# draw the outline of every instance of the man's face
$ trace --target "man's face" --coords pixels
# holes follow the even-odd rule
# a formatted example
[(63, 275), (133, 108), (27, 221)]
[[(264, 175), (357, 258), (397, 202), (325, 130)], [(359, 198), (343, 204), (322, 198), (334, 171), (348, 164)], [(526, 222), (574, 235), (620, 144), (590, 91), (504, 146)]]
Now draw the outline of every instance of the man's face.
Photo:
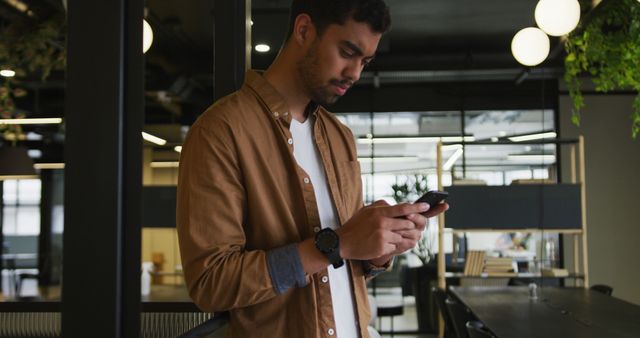
[(298, 65), (298, 70), (302, 80), (312, 100), (323, 105), (329, 105), (334, 103), (358, 80), (363, 69), (373, 58), (378, 44), (381, 37), (381, 33), (374, 33), (366, 23), (361, 23), (349, 19), (344, 25), (333, 24), (328, 26), (321, 36), (317, 36)]

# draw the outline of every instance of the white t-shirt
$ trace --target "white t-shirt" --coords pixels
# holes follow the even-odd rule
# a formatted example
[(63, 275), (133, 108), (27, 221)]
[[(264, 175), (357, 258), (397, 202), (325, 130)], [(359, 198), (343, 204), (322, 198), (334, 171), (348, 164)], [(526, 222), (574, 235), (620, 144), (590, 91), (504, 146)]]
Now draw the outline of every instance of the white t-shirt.
[[(292, 135), (294, 151), (294, 156), (298, 164), (308, 174), (313, 186), (317, 203), (322, 228), (336, 229), (339, 225), (338, 215), (332, 200), (320, 154), (315, 144), (313, 132), (314, 120), (313, 116), (309, 116), (303, 124), (292, 118), (290, 129)], [(333, 307), (334, 318), (336, 325), (336, 337), (341, 338), (358, 338), (359, 336), (356, 320), (352, 288), (350, 278), (350, 272), (346, 263), (338, 269), (329, 266), (328, 271)]]

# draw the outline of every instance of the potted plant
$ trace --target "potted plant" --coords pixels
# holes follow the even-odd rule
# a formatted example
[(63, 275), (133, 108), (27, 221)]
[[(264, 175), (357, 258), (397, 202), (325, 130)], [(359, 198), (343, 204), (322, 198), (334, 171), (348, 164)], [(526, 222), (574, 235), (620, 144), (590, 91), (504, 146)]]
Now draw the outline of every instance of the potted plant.
[[(565, 43), (566, 56), (565, 61), (565, 78), (573, 104), (572, 120), (575, 125), (580, 125), (580, 110), (584, 105), (584, 101), (580, 87), (581, 86), (580, 75), (588, 71), (597, 91), (606, 92), (617, 89), (631, 90), (640, 93), (640, 36), (640, 3), (636, 0), (612, 0), (603, 2), (594, 9), (588, 20), (583, 20), (579, 27), (571, 33)], [(640, 94), (634, 98), (631, 128), (633, 138), (637, 137), (640, 132)]]

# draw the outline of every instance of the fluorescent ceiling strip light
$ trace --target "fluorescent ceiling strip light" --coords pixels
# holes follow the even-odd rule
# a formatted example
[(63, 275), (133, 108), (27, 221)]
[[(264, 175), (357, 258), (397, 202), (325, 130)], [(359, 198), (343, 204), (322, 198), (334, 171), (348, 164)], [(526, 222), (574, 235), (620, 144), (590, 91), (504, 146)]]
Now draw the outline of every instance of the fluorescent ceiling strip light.
[(28, 6), (23, 2), (18, 0), (5, 0), (5, 3), (7, 3), (19, 11), (24, 13), (25, 12), (28, 10)]
[(40, 177), (37, 175), (0, 175), (0, 181), (5, 180), (20, 180), (33, 179), (37, 179)]
[(556, 159), (555, 155), (508, 155), (507, 159), (509, 160), (523, 162), (552, 162)]
[(545, 132), (547, 133), (542, 133), (526, 135), (510, 137), (508, 139), (514, 142), (520, 142), (534, 140), (549, 138), (556, 138), (557, 134), (554, 132)]
[(183, 146), (175, 146), (174, 149), (176, 152), (181, 153), (182, 147)]
[(62, 123), (62, 118), (26, 118), (22, 119), (0, 119), (0, 125), (17, 125), (38, 124), (58, 124)]
[(467, 136), (463, 137), (459, 136), (449, 136), (445, 137), (399, 137), (377, 138), (360, 138), (356, 141), (360, 144), (381, 144), (404, 143), (435, 143), (440, 141), (445, 142), (471, 142), (475, 141), (475, 137), (471, 136)]
[(463, 136), (465, 137), (457, 136), (451, 136), (449, 137), (443, 137), (441, 138), (442, 142), (473, 142), (476, 140), (475, 137), (471, 136)]
[(15, 71), (8, 69), (4, 69), (0, 70), (0, 76), (7, 77), (14, 77), (15, 75)]
[(142, 135), (143, 139), (147, 141), (161, 146), (166, 144), (167, 142), (167, 141), (163, 139), (144, 132), (142, 132)]
[(179, 162), (177, 161), (165, 161), (163, 162), (151, 162), (150, 166), (152, 167), (150, 168), (178, 168), (179, 166)]
[(34, 166), (35, 169), (64, 169), (65, 167), (65, 163), (35, 163)]
[(444, 165), (443, 168), (444, 171), (449, 171), (453, 166), (458, 159), (462, 156), (463, 152), (464, 152), (462, 148), (459, 148), (454, 152)]
[[(416, 157), (412, 157), (406, 156), (404, 157), (375, 157), (373, 158), (373, 162), (380, 163), (393, 163), (414, 162), (418, 162), (420, 158)], [(372, 163), (372, 158), (368, 157), (359, 157), (358, 160), (362, 163)]]

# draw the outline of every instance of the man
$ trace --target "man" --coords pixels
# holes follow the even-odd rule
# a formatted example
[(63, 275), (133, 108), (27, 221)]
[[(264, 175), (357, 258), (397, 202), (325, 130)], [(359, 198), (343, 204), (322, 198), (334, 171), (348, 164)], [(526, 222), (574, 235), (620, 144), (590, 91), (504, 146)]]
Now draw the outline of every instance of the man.
[(350, 131), (323, 107), (333, 103), (359, 79), (362, 69), (373, 59), (379, 40), (390, 24), (388, 8), (382, 0), (293, 0), (289, 35), (276, 60), (263, 75), (250, 71), (241, 90), (218, 101), (203, 114), (191, 128), (182, 150), (178, 188), (177, 222), (185, 279), (191, 296), (200, 308), (207, 311), (230, 311), (229, 337), (369, 337), (367, 326), (370, 316), (365, 280), (388, 268), (393, 257), (415, 246), (429, 217), (445, 211), (444, 204), (429, 210), (425, 203), (389, 206), (383, 200), (363, 208), (360, 171), (353, 136)]

